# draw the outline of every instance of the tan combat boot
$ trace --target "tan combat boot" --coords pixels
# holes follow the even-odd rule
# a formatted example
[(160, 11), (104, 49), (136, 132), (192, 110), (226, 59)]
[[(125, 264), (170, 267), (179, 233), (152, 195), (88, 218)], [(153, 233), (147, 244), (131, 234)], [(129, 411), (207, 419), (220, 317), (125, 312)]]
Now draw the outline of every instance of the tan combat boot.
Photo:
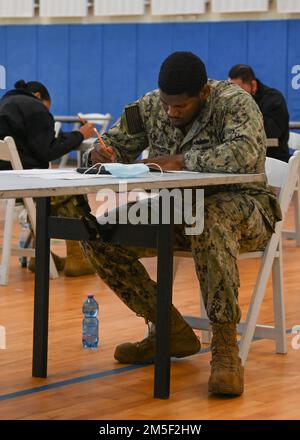
[[(64, 269), (65, 265), (66, 258), (61, 257), (52, 252), (51, 252), (57, 271), (61, 271)], [(27, 265), (28, 270), (34, 273), (35, 271), (36, 260), (35, 257), (31, 257), (29, 261), (28, 266)]]
[[(186, 323), (178, 311), (173, 306), (172, 311), (172, 318), (170, 348), (171, 356), (179, 358), (191, 355), (197, 353), (201, 347), (200, 342), (190, 326)], [(148, 336), (140, 342), (132, 343), (124, 343), (117, 346), (114, 355), (115, 359), (121, 363), (130, 364), (145, 364), (154, 362), (155, 352), (155, 331), (152, 330)]]
[(244, 370), (239, 357), (239, 351), (237, 343), (237, 339), (236, 324), (228, 323), (216, 324), (218, 323), (212, 323), (213, 336), (211, 346), (212, 355), (211, 368), (211, 373), (208, 384), (209, 386), (209, 392), (216, 394), (239, 395), (243, 394), (244, 382)]
[(65, 276), (74, 277), (86, 275), (90, 275), (96, 273), (94, 268), (89, 261), (83, 254), (78, 241), (66, 240), (67, 253), (66, 264), (65, 262), (64, 272)]

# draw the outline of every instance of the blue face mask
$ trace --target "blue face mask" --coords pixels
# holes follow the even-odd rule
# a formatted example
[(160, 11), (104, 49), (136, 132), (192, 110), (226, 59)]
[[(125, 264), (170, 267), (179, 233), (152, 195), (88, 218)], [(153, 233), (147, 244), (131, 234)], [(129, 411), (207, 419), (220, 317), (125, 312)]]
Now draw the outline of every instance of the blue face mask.
[(102, 166), (104, 166), (106, 170), (110, 172), (112, 176), (120, 178), (130, 178), (139, 176), (145, 174), (149, 173), (149, 167), (143, 163), (133, 164), (111, 163), (103, 163)]

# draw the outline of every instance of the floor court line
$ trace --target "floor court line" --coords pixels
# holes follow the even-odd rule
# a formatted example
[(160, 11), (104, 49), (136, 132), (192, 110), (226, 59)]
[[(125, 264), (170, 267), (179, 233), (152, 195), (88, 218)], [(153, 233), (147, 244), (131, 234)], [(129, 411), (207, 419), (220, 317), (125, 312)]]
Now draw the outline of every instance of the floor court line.
[[(120, 374), (133, 371), (150, 365), (131, 365), (101, 372), (70, 379), (36, 387), (31, 388), (10, 393), (6, 394), (0, 395), (0, 402), (8, 400), (49, 390), (75, 384), (97, 379), (109, 376)], [(210, 348), (205, 348), (198, 353), (192, 356), (197, 356), (206, 353), (210, 352)], [(261, 340), (264, 338), (254, 338), (253, 341)], [(290, 334), (292, 330), (288, 329), (285, 333)]]

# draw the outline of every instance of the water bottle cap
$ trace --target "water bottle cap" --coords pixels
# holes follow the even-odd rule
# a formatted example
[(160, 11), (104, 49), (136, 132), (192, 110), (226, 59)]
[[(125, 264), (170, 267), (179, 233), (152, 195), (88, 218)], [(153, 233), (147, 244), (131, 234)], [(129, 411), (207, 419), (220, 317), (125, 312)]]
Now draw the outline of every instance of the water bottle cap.
[(88, 295), (88, 298), (94, 298), (94, 295)]

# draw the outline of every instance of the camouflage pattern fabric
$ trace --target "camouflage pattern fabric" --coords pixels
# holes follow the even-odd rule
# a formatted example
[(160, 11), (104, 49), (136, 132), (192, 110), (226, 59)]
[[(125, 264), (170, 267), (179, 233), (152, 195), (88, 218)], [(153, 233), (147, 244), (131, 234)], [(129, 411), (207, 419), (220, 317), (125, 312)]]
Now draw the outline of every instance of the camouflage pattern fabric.
[(68, 217), (79, 218), (86, 217), (89, 210), (89, 208), (86, 196), (52, 196), (51, 199), (51, 214), (56, 215), (62, 217)]
[[(128, 163), (134, 162), (145, 148), (149, 148), (149, 158), (163, 155), (184, 154), (185, 168), (191, 171), (241, 173), (265, 173), (266, 138), (262, 115), (256, 103), (251, 96), (240, 87), (225, 81), (219, 81), (209, 80), (210, 95), (199, 116), (194, 122), (188, 133), (184, 135), (180, 129), (173, 126), (169, 120), (161, 104), (158, 90), (147, 93), (137, 101), (145, 129), (140, 133), (132, 135), (128, 133), (126, 117), (124, 112), (116, 123), (104, 136), (106, 143), (115, 148), (119, 162)], [(281, 218), (281, 213), (274, 194), (265, 182), (237, 185), (215, 186), (205, 189), (206, 195), (222, 191), (236, 191), (246, 193), (253, 196), (259, 201), (261, 212), (272, 229), (275, 222)]]
[[(239, 274), (237, 264), (237, 257), (239, 252), (253, 251), (264, 248), (272, 232), (262, 216), (255, 198), (247, 195), (242, 195), (232, 192), (213, 194), (205, 199), (205, 209), (204, 232), (197, 236), (185, 236), (183, 225), (175, 225), (174, 250), (192, 251), (195, 266), (208, 316), (212, 322), (240, 322), (240, 310), (237, 302), (239, 282)], [(100, 277), (119, 297), (123, 302), (139, 316), (143, 316), (146, 321), (155, 322), (156, 294), (156, 283), (151, 279), (139, 259), (156, 255), (155, 250), (151, 249), (126, 247), (104, 243), (100, 240), (96, 242), (86, 242), (82, 243), (86, 255), (95, 267)]]
[[(149, 92), (137, 101), (145, 128), (142, 132), (132, 135), (128, 133), (127, 121), (124, 113), (114, 126), (104, 135), (106, 143), (116, 149), (119, 162), (132, 163), (144, 149), (149, 148), (149, 158), (162, 155), (184, 154), (185, 166), (188, 170), (207, 172), (250, 173), (264, 173), (266, 140), (261, 113), (252, 97), (238, 86), (230, 84), (226, 81), (209, 81), (210, 95), (208, 100), (187, 135), (171, 125), (161, 105), (158, 90)], [(192, 251), (196, 270), (208, 315), (212, 322), (232, 322), (237, 323), (240, 319), (240, 310), (237, 302), (239, 282), (239, 275), (237, 265), (237, 256), (240, 251), (252, 251), (264, 248), (273, 231), (276, 221), (281, 220), (281, 212), (275, 196), (265, 182), (236, 185), (213, 186), (205, 189), (205, 221), (203, 235), (185, 237), (183, 226), (176, 228), (175, 249)], [(97, 270), (98, 274), (121, 299), (129, 307), (138, 315), (145, 317), (146, 321), (155, 322), (156, 292), (156, 285), (138, 259), (153, 254), (153, 250), (139, 248), (135, 249), (104, 243), (100, 240), (96, 242), (83, 243), (84, 250)], [(76, 201), (64, 205), (65, 214), (78, 216)]]

